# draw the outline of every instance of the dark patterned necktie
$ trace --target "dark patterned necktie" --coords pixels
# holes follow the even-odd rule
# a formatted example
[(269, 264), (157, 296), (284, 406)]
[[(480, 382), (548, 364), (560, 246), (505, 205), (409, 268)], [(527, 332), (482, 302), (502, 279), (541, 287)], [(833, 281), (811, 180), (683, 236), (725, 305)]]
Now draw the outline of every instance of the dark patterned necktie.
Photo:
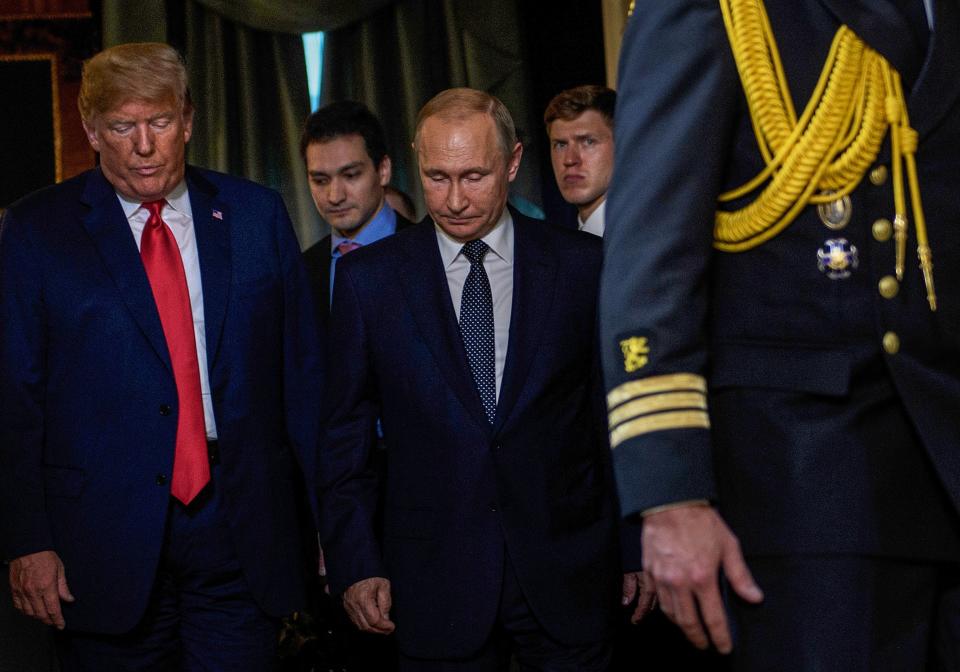
[(462, 295), (459, 324), (471, 371), (483, 405), (487, 419), (492, 425), (496, 412), (496, 381), (494, 324), (492, 294), (490, 284), (483, 263), (483, 258), (490, 249), (482, 240), (473, 240), (464, 245), (462, 252), (471, 264), (470, 270), (465, 282)]

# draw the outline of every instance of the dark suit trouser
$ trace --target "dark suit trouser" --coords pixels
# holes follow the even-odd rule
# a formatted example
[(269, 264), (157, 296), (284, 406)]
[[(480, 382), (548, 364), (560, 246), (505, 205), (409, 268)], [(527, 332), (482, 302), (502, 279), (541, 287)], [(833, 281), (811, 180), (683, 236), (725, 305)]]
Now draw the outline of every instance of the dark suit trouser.
[(247, 589), (233, 545), (232, 536), (221, 507), (221, 496), (217, 489), (218, 467), (211, 468), (213, 480), (187, 508), (171, 499), (164, 546), (155, 586), (145, 615), (134, 631), (121, 635), (98, 635), (67, 631), (58, 636), (58, 648), (64, 672), (214, 672), (261, 672), (274, 669), (278, 623), (260, 610)]
[(937, 563), (864, 556), (838, 556), (748, 557), (749, 567), (765, 595), (763, 603), (754, 607), (732, 598), (731, 607), (735, 631), (733, 666), (737, 672), (775, 670), (779, 672), (804, 671), (881, 672), (960, 671), (960, 563)]
[[(423, 660), (400, 655), (399, 672), (504, 672), (509, 669), (511, 653), (515, 657), (522, 672), (604, 672), (609, 669), (612, 657), (612, 642), (607, 640), (580, 646), (564, 645), (551, 638), (538, 623), (523, 593), (508, 555), (505, 564), (497, 623), (491, 636), (480, 652), (468, 659), (448, 660)], [(570, 618), (577, 619), (577, 614), (570, 614)]]

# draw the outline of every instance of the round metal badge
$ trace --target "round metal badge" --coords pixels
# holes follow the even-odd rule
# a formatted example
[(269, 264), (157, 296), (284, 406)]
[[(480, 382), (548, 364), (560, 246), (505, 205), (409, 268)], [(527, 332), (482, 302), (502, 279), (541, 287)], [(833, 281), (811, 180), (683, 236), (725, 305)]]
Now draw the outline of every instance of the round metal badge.
[(819, 270), (827, 274), (830, 279), (844, 279), (850, 276), (851, 270), (856, 269), (859, 262), (857, 248), (845, 238), (827, 239), (817, 252), (818, 266)]
[(832, 230), (840, 230), (847, 226), (851, 219), (852, 215), (852, 202), (848, 194), (836, 200), (819, 204), (817, 208), (818, 215), (825, 226)]

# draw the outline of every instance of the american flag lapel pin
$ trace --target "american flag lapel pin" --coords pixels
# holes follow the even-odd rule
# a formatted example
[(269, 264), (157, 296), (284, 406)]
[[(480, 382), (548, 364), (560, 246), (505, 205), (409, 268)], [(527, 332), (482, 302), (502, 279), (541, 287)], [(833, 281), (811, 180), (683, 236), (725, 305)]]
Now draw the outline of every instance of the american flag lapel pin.
[(215, 209), (213, 209), (212, 213), (212, 217), (219, 220), (223, 221), (223, 215), (222, 211)]

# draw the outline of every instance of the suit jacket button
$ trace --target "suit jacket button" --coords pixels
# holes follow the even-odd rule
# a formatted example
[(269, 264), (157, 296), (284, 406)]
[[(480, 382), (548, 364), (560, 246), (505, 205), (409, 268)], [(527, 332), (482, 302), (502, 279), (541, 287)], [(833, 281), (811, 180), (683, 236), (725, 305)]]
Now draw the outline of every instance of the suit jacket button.
[(888, 175), (888, 171), (885, 165), (878, 165), (871, 170), (869, 174), (869, 179), (872, 184), (876, 186), (881, 186), (886, 182)]
[(156, 477), (155, 481), (158, 486), (164, 486), (167, 482), (167, 477), (164, 473), (159, 473)]
[(898, 353), (900, 348), (900, 340), (898, 335), (895, 332), (889, 331), (883, 335), (882, 342), (884, 351), (890, 355), (894, 355)]
[(159, 411), (162, 416), (169, 416), (172, 412), (172, 407), (168, 404), (161, 404), (159, 407)]
[(898, 294), (899, 288), (899, 284), (895, 277), (891, 275), (886, 275), (879, 280), (878, 286), (880, 295), (886, 299), (892, 299)]
[(889, 240), (893, 231), (893, 225), (888, 219), (880, 218), (875, 221), (872, 226), (872, 233), (874, 238), (879, 242), (885, 242)]

